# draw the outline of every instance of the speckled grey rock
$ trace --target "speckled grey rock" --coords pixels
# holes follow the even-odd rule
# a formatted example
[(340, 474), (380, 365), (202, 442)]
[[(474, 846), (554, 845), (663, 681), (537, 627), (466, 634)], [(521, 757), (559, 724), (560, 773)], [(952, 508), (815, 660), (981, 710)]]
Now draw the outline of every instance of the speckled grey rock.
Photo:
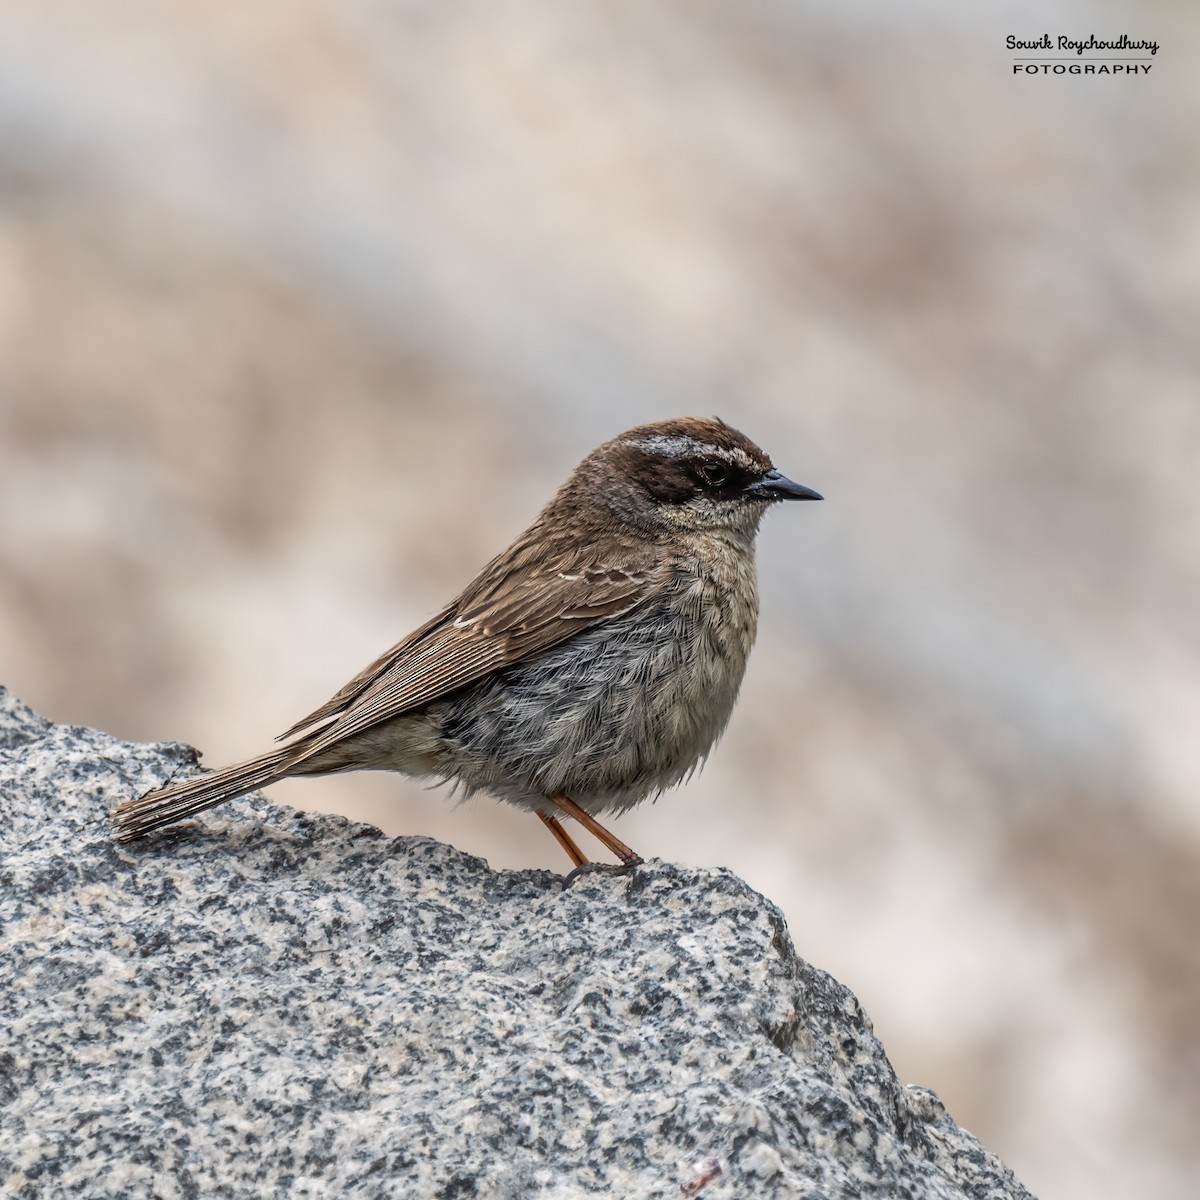
[(724, 1166), (703, 1197), (1026, 1197), (1006, 1166), (955, 1125), (930, 1091), (900, 1086), (856, 999), (833, 979), (797, 958), (778, 910), (731, 874), (650, 863), (633, 877), (586, 876), (565, 894), (551, 872), (492, 873), (484, 862), (422, 838), (387, 839), (372, 828), (247, 800), (129, 849), (110, 842), (105, 815), (116, 800), (193, 767), (188, 747), (128, 745), (96, 731), (51, 725), (0, 691), (0, 1194), (11, 1197), (679, 1197), (698, 1160), (715, 1156)]

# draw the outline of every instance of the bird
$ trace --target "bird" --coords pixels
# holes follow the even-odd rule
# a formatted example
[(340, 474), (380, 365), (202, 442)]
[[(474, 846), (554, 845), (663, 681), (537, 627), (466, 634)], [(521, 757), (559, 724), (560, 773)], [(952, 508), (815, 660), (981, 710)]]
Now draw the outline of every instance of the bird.
[(284, 744), (252, 760), (169, 784), (118, 804), (112, 815), (115, 839), (123, 843), (288, 777), (367, 769), (391, 771), (450, 785), (465, 797), (482, 792), (535, 814), (580, 871), (591, 864), (562, 822), (572, 817), (630, 870), (645, 861), (596, 819), (623, 812), (681, 782), (701, 765), (729, 722), (756, 634), (759, 607), (754, 545), (763, 515), (777, 502), (822, 500), (821, 494), (784, 476), (756, 443), (719, 419), (690, 417), (639, 425), (605, 442), (585, 457), (528, 528), (445, 607), (356, 675), (331, 698), (276, 739)]

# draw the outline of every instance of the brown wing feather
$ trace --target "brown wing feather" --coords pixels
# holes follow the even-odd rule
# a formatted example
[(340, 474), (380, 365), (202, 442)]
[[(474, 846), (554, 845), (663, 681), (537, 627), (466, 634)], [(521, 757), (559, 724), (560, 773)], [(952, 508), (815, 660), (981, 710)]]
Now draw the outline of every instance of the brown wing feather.
[(296, 763), (368, 728), (439, 699), (497, 669), (545, 649), (606, 618), (631, 609), (645, 597), (654, 565), (646, 561), (638, 567), (613, 568), (554, 555), (540, 556), (540, 562), (523, 561), (521, 542), (483, 571), (476, 581), (452, 604), (365, 669), (319, 709), (289, 730), (284, 738), (325, 720), (330, 724), (308, 735)]

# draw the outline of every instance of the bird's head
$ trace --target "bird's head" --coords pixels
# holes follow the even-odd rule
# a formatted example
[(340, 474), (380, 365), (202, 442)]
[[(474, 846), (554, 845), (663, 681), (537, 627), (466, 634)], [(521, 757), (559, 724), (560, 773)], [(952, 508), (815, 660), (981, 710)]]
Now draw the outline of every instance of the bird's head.
[(778, 500), (822, 500), (820, 494), (787, 478), (775, 469), (769, 456), (747, 437), (718, 419), (683, 418), (638, 426), (605, 443), (585, 458), (563, 490), (565, 495), (620, 522), (658, 532), (726, 529), (753, 538), (765, 509)]

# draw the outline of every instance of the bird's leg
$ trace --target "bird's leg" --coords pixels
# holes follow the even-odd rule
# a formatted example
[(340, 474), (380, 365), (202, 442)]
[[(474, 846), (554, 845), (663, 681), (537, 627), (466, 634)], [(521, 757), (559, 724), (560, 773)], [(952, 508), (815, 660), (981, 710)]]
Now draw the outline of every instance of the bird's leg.
[(539, 811), (537, 815), (570, 858), (576, 868), (586, 865), (589, 861), (568, 834), (560, 822), (556, 817)]
[(550, 802), (584, 826), (627, 867), (634, 867), (645, 862), (642, 858), (602, 826), (589, 814), (566, 795), (558, 794), (549, 797)]

